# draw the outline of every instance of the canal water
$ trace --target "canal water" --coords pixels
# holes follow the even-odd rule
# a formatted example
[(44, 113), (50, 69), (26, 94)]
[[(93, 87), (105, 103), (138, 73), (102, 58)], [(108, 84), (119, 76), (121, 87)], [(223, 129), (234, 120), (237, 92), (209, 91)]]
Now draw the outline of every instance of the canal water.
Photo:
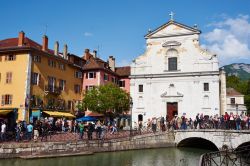
[(8, 159), (0, 161), (0, 166), (194, 166), (198, 165), (199, 161), (200, 155), (204, 153), (209, 152), (209, 150), (200, 149), (192, 148), (162, 148), (158, 149), (137, 150), (129, 151), (114, 152), (102, 153), (95, 153), (94, 155), (73, 157), (56, 158), (44, 159), (31, 160), (15, 159)]

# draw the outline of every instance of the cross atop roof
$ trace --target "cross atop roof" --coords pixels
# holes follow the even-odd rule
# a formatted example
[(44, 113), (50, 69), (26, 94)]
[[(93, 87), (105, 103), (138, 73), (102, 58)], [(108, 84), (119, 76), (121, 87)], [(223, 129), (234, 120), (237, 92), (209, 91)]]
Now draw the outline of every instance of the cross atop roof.
[(175, 14), (174, 12), (173, 14), (172, 10), (169, 15), (170, 17), (170, 21), (174, 21), (174, 18), (173, 18)]

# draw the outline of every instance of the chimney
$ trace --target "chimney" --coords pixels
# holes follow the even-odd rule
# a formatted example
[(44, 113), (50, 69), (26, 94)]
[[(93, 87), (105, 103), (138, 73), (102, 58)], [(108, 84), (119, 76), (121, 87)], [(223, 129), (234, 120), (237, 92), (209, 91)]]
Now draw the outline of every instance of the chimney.
[(43, 51), (47, 51), (48, 49), (48, 38), (45, 34), (43, 37), (43, 42), (42, 49)]
[(96, 58), (97, 56), (97, 51), (95, 50), (93, 50), (93, 57)]
[(114, 70), (115, 72), (115, 58), (113, 56), (109, 56), (108, 62), (109, 66), (113, 72)]
[(89, 49), (85, 49), (84, 58), (85, 60), (89, 60), (90, 58), (90, 56)]
[(24, 44), (25, 34), (22, 30), (20, 33), (19, 31), (18, 42), (18, 46), (23, 46)]
[(60, 42), (56, 41), (54, 47), (54, 55), (58, 56), (59, 54), (59, 43)]
[(63, 51), (63, 55), (64, 59), (67, 59), (68, 49), (67, 43), (66, 45), (65, 43)]

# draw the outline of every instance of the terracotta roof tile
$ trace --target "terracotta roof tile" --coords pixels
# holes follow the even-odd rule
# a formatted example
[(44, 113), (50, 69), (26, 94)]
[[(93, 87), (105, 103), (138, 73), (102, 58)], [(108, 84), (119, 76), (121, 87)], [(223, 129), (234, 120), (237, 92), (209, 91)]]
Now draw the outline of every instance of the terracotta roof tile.
[(123, 67), (116, 67), (115, 72), (120, 76), (129, 76), (131, 72), (130, 67), (131, 66), (127, 66)]
[[(7, 48), (18, 47), (18, 38), (10, 38), (8, 39), (0, 40), (0, 48)], [(30, 47), (35, 48), (37, 49), (42, 50), (42, 45), (41, 45), (34, 41), (26, 37), (25, 37), (24, 42), (24, 46), (26, 47)], [(48, 51), (49, 53), (54, 54), (54, 51), (49, 49)]]
[(233, 96), (244, 95), (242, 94), (234, 89), (235, 88), (227, 88), (226, 90), (227, 96)]
[(94, 58), (91, 57), (89, 60), (87, 60), (83, 68), (84, 70), (93, 69), (97, 69), (104, 68), (104, 67), (103, 63), (102, 63), (98, 61)]
[(114, 73), (109, 67), (108, 63), (104, 61), (99, 58), (95, 58), (91, 55), (89, 60), (87, 60), (83, 68), (83, 70), (98, 69), (102, 69), (107, 71), (107, 70)]

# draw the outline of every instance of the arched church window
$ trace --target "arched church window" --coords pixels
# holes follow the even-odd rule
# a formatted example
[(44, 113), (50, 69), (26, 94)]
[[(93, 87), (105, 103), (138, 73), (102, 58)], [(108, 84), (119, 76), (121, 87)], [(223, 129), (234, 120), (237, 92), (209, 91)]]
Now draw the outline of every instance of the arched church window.
[(177, 50), (173, 49), (169, 49), (167, 52), (168, 69), (168, 71), (173, 71), (177, 70), (177, 58), (178, 54)]

